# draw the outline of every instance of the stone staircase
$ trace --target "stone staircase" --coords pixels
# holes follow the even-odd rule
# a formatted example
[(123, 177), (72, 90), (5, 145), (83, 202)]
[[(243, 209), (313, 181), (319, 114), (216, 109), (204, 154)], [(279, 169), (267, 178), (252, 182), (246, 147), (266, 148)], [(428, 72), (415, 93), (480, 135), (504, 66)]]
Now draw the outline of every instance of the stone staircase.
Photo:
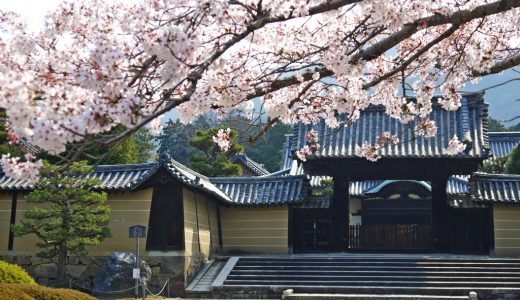
[[(221, 283), (213, 284), (211, 293), (213, 297), (248, 298), (280, 298), (284, 290), (293, 289), (295, 295), (309, 293), (329, 295), (323, 299), (389, 299), (389, 295), (397, 299), (466, 299), (471, 291), (477, 292), (478, 299), (520, 299), (520, 259), (498, 259), (485, 257), (457, 256), (380, 255), (343, 255), (339, 256), (330, 256), (242, 257), (230, 259), (217, 278)], [(285, 299), (304, 299), (295, 297), (289, 295)], [(335, 298), (330, 298), (331, 294), (336, 294)], [(355, 295), (363, 295), (363, 297), (356, 298)], [(336, 297), (343, 294), (343, 298)]]

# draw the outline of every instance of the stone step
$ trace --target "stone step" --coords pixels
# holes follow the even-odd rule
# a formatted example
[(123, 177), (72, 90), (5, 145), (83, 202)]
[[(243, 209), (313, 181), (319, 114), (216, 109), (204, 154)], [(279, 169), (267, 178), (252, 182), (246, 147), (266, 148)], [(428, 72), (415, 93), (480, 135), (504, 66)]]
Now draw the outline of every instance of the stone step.
[(262, 258), (240, 257), (239, 262), (237, 263), (246, 262), (318, 262), (389, 262), (451, 262), (474, 263), (483, 263), (487, 262), (492, 263), (507, 263), (520, 264), (520, 259), (512, 259), (492, 258), (484, 257), (476, 259), (474, 258), (419, 258), (397, 257), (365, 257), (361, 256), (359, 257), (355, 256), (353, 257), (322, 257), (318, 258), (308, 257), (295, 257), (279, 258), (275, 257), (271, 258)]
[(311, 281), (289, 280), (263, 279), (247, 280), (231, 280), (226, 279), (224, 283), (226, 285), (248, 285), (255, 286), (260, 285), (267, 286), (282, 285), (290, 287), (302, 286), (306, 286), (310, 285), (315, 286), (379, 286), (392, 287), (396, 286), (403, 287), (461, 287), (470, 289), (476, 287), (485, 287), (492, 288), (496, 287), (513, 288), (520, 288), (520, 284), (517, 282), (484, 281), (462, 281), (458, 282), (448, 281), (435, 281), (431, 280), (425, 281), (383, 281), (361, 280), (334, 280), (332, 277), (327, 280), (315, 280)]
[(394, 294), (398, 295), (402, 294), (411, 295), (463, 296), (468, 295), (469, 292), (474, 291), (478, 294), (494, 295), (499, 294), (520, 295), (520, 288), (484, 287), (415, 287), (393, 286), (322, 286), (316, 285), (290, 286), (279, 284), (270, 286), (260, 285), (225, 285), (219, 288), (219, 292), (227, 294), (233, 294), (234, 292), (243, 293), (246, 291), (250, 291), (256, 295), (262, 295), (274, 297), (278, 297), (287, 289), (293, 289), (295, 293), (315, 293), (338, 294), (377, 294), (390, 295)]
[(331, 266), (315, 265), (311, 266), (307, 265), (281, 266), (274, 265), (270, 266), (257, 265), (255, 266), (244, 266), (236, 265), (233, 270), (308, 270), (315, 270), (344, 271), (357, 270), (361, 271), (365, 270), (392, 271), (405, 271), (407, 270), (412, 271), (416, 270), (431, 271), (470, 271), (493, 272), (520, 272), (520, 268), (516, 267), (491, 267), (479, 266), (475, 267), (471, 266), (463, 266), (465, 267), (457, 266), (403, 266), (399, 265), (393, 266), (373, 266), (369, 265), (363, 266)]
[(240, 275), (230, 274), (226, 280), (277, 280), (281, 281), (290, 280), (308, 281), (323, 280), (360, 280), (369, 279), (373, 281), (439, 281), (466, 282), (471, 282), (482, 281), (491, 282), (495, 281), (520, 283), (520, 275), (517, 277), (510, 277), (496, 276), (492, 277), (488, 276), (484, 277), (450, 276), (435, 276), (399, 275), (397, 276), (394, 274), (386, 276), (374, 275), (352, 275), (348, 276), (342, 275), (338, 276), (334, 275), (303, 275), (295, 274), (275, 275), (277, 276), (263, 274), (249, 275)]
[(316, 299), (327, 300), (402, 300), (437, 300), (470, 299), (469, 296), (445, 296), (423, 295), (388, 295), (366, 294), (323, 294), (309, 293), (307, 294), (296, 294), (284, 295), (282, 299), (285, 300), (312, 300)]
[(404, 262), (386, 261), (353, 261), (349, 262), (341, 261), (336, 262), (334, 261), (317, 262), (299, 261), (257, 261), (255, 262), (239, 260), (236, 265), (241, 267), (272, 266), (292, 266), (297, 265), (315, 266), (313, 265), (322, 266), (361, 266), (370, 265), (375, 266), (379, 265), (384, 266), (398, 265), (407, 266), (474, 266), (511, 267), (515, 267), (520, 268), (520, 263), (496, 262), (469, 262), (451, 261), (447, 262), (425, 261)]
[(313, 271), (305, 270), (285, 270), (235, 270), (231, 271), (230, 275), (252, 275), (257, 276), (262, 274), (275, 276), (280, 275), (307, 275), (318, 276), (322, 275), (345, 276), (349, 275), (356, 276), (368, 276), (387, 275), (399, 277), (400, 276), (411, 275), (419, 277), (434, 276), (453, 276), (476, 277), (483, 277), (492, 275), (495, 276), (504, 276), (515, 277), (520, 276), (520, 273), (516, 272), (496, 272), (492, 273), (490, 272), (460, 271), (453, 272), (445, 271), (423, 271), (419, 270), (409, 271), (411, 270), (400, 271), (390, 270), (392, 271), (369, 270), (350, 270), (346, 271), (328, 270), (317, 270)]

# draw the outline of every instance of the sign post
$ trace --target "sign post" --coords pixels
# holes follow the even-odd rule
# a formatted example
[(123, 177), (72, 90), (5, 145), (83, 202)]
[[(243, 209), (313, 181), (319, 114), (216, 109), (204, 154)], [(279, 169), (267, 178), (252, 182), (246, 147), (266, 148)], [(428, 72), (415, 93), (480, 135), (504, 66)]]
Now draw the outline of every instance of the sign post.
[[(139, 261), (140, 263), (139, 254), (139, 238), (145, 238), (146, 236), (146, 227), (141, 225), (135, 225), (130, 227), (129, 228), (129, 238), (136, 238), (136, 264), (134, 269), (133, 270), (133, 278), (134, 278), (136, 282), (135, 293), (135, 297), (137, 300), (138, 294), (138, 289), (140, 277), (140, 270)], [(144, 282), (143, 284), (143, 289), (144, 287)], [(143, 294), (144, 296), (144, 292), (143, 290)]]

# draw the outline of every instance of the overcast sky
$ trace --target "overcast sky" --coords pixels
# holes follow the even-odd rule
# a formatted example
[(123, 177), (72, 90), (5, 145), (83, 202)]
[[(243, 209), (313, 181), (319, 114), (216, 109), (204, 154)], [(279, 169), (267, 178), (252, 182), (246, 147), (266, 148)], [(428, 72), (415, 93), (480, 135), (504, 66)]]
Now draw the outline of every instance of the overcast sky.
[[(486, 100), (490, 105), (490, 115), (495, 118), (501, 120), (508, 120), (520, 114), (520, 80), (518, 80), (500, 87), (488, 90), (485, 95)], [(0, 0), (0, 10), (10, 10), (18, 13), (29, 20), (28, 25), (36, 29), (40, 27), (46, 12), (55, 7), (62, 0)], [(492, 75), (485, 77), (476, 85), (468, 84), (464, 91), (474, 91), (486, 88), (514, 78), (520, 78), (520, 74), (511, 71), (507, 71), (500, 75)], [(517, 120), (507, 125), (517, 124), (520, 120)], [(168, 115), (174, 117), (175, 113)], [(516, 70), (520, 70), (520, 67)]]

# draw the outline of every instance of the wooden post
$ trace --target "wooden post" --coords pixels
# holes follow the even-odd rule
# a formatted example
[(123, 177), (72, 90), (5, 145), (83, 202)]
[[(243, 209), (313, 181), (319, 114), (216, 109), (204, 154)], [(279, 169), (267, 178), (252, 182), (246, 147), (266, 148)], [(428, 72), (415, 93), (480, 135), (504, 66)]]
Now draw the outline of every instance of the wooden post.
[(348, 249), (349, 209), (349, 187), (347, 179), (342, 176), (334, 176), (333, 180), (334, 182), (333, 198), (330, 207), (331, 212), (332, 230), (333, 230), (332, 237), (333, 237), (332, 246), (333, 250), (338, 251), (347, 251)]
[(431, 211), (432, 217), (432, 230), (433, 246), (436, 251), (446, 253), (450, 252), (451, 228), (451, 215), (447, 199), (447, 177), (440, 178), (432, 179), (432, 207)]

